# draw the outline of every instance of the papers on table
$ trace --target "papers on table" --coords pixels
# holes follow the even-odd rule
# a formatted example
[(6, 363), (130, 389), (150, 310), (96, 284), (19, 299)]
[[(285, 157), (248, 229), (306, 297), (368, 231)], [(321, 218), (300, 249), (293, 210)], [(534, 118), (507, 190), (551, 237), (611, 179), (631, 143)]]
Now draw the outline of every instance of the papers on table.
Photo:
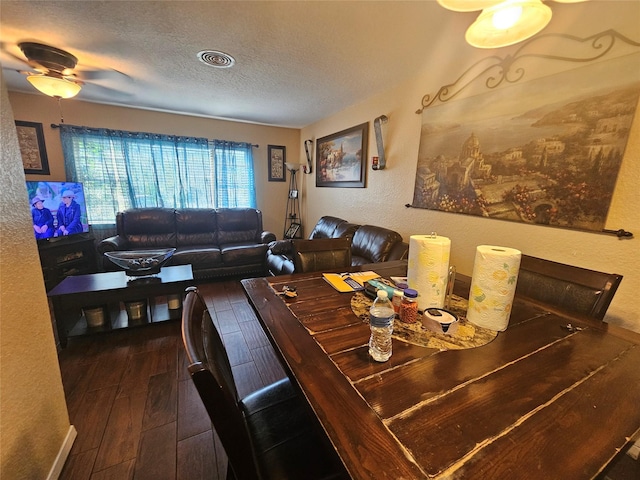
[(329, 273), (323, 273), (324, 279), (338, 291), (341, 292), (352, 292), (362, 290), (364, 289), (364, 284), (369, 280), (380, 277), (379, 275), (372, 271), (363, 271), (365, 272), (342, 273), (343, 274)]

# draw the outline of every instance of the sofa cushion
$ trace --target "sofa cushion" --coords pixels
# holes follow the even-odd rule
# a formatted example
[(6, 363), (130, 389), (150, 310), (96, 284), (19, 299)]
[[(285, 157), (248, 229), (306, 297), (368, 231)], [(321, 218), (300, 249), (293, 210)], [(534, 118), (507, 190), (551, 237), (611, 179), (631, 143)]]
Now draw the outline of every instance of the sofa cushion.
[(402, 243), (402, 238), (400, 234), (394, 231), (381, 227), (369, 225), (362, 225), (355, 233), (352, 240), (352, 264), (356, 265), (383, 262), (387, 260), (394, 246), (398, 243)]
[(333, 238), (344, 237), (348, 237), (353, 238), (356, 230), (361, 226), (357, 224), (351, 223), (345, 221), (337, 226), (333, 234)]
[(218, 229), (218, 241), (220, 245), (236, 243), (251, 242), (261, 242), (262, 226), (262, 218), (260, 210), (248, 208), (235, 209), (225, 208), (216, 209)]
[(217, 245), (217, 215), (215, 209), (181, 209), (176, 211), (176, 220), (177, 242), (177, 247), (200, 245)]
[(165, 208), (144, 208), (127, 210), (118, 214), (117, 221), (117, 226), (118, 234), (127, 238), (128, 242), (127, 248), (132, 250), (139, 249), (162, 248), (176, 247), (176, 230), (174, 210)]
[(218, 267), (222, 266), (222, 254), (219, 248), (209, 245), (202, 245), (198, 246), (194, 245), (194, 246), (178, 248), (174, 253), (168, 265), (183, 265), (190, 264), (197, 267), (197, 269), (202, 269)]
[(346, 222), (346, 220), (331, 216), (324, 216), (319, 219), (310, 235), (309, 234), (309, 239), (324, 238), (333, 238), (336, 228), (341, 224)]
[(224, 265), (239, 265), (264, 264), (266, 256), (266, 252), (268, 248), (267, 244), (256, 244), (252, 242), (238, 242), (221, 245), (222, 260)]

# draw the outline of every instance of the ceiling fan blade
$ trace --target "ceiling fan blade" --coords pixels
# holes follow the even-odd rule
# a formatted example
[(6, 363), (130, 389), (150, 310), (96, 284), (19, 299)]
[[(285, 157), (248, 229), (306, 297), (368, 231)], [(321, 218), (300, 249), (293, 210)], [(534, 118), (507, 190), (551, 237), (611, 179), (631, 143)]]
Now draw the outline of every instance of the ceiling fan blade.
[(1, 50), (5, 56), (10, 57), (10, 58), (30, 67), (33, 67), (28, 61), (26, 58), (22, 58), (16, 55), (7, 49), (7, 44), (4, 42), (0, 42), (0, 52)]
[(131, 77), (126, 74), (114, 69), (90, 70), (77, 69), (73, 72), (78, 79), (83, 80), (91, 81), (92, 80), (97, 80), (132, 81)]
[(88, 92), (95, 92), (96, 94), (107, 95), (112, 98), (116, 98), (124, 100), (131, 98), (133, 94), (119, 90), (113, 88), (107, 87), (93, 83), (88, 82), (83, 85), (83, 90), (86, 90)]

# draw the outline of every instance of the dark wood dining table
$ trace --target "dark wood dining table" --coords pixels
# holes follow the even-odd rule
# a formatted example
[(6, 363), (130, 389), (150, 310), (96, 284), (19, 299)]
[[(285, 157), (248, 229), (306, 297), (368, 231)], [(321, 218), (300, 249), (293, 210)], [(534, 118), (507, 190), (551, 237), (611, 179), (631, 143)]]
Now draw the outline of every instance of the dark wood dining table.
[[(488, 344), (475, 348), (451, 350), (430, 349), (393, 338), (393, 356), (385, 363), (374, 362), (368, 355), (369, 325), (353, 313), (350, 293), (338, 293), (317, 273), (242, 280), (243, 287), (288, 374), (299, 386), (352, 479), (414, 479), (425, 478), (488, 479), (572, 479), (595, 478), (640, 435), (640, 335), (612, 325), (559, 312), (516, 296), (508, 328)], [(384, 278), (406, 275), (406, 261), (366, 265), (359, 270), (373, 270)], [(454, 293), (468, 297), (470, 279), (458, 274)], [(279, 294), (285, 285), (296, 288), (297, 298), (287, 299)]]

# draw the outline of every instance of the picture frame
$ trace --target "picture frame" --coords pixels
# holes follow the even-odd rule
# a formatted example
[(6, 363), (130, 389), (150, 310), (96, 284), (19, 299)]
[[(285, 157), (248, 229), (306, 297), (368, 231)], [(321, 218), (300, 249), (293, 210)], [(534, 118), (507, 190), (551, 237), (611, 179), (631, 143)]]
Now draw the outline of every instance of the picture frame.
[(42, 123), (38, 123), (16, 120), (15, 122), (18, 140), (25, 174), (34, 174), (49, 175), (50, 173), (44, 138)]
[(430, 106), (423, 110), (412, 207), (527, 224), (596, 232), (604, 231), (622, 163), (640, 93), (640, 52), (631, 56), (596, 62), (518, 83), (514, 83)]
[(268, 145), (268, 181), (284, 182), (286, 179), (286, 147), (277, 145)]
[(316, 143), (316, 187), (364, 188), (366, 181), (366, 173), (368, 138), (368, 132), (369, 126), (367, 122), (318, 139)]
[(287, 239), (291, 239), (295, 238), (301, 226), (301, 224), (300, 223), (292, 222), (289, 227), (285, 233), (284, 238)]

